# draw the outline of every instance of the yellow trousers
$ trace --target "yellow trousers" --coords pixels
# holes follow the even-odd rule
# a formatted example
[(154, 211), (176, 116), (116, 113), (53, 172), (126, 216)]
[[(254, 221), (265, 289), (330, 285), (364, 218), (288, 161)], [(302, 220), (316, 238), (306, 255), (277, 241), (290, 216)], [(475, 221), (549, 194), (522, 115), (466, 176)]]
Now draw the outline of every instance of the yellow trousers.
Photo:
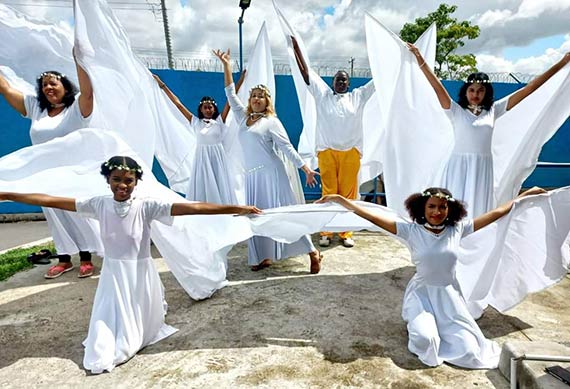
[[(335, 194), (339, 194), (349, 199), (356, 199), (358, 196), (358, 174), (360, 167), (360, 154), (356, 148), (345, 151), (341, 151), (330, 149), (323, 150), (318, 153), (318, 162), (322, 186), (322, 195)], [(341, 239), (346, 239), (352, 237), (352, 231), (338, 233)], [(333, 232), (320, 232), (321, 236), (333, 236)]]

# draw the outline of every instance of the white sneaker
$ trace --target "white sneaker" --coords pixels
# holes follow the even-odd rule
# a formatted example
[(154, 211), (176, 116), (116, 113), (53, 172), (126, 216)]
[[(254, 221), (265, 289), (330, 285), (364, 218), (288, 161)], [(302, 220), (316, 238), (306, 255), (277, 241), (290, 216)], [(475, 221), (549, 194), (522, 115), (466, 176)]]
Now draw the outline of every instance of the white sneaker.
[(342, 239), (342, 243), (344, 247), (350, 248), (354, 247), (355, 243), (353, 239), (351, 238), (345, 238), (347, 239)]
[(331, 240), (328, 236), (324, 236), (324, 235), (320, 237), (319, 242), (319, 246), (322, 247), (326, 247), (330, 246), (331, 242)]

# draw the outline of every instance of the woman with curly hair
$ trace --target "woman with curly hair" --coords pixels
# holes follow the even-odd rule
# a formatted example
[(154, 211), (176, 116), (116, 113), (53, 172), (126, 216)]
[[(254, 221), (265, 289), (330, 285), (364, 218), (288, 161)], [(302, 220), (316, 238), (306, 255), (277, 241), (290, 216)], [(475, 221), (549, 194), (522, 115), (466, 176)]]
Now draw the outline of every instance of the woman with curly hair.
[[(94, 105), (94, 95), (90, 77), (76, 61), (76, 66), (79, 83), (79, 89), (71, 82), (67, 76), (57, 71), (47, 71), (42, 73), (37, 77), (36, 86), (36, 95), (25, 95), (8, 83), (6, 79), (0, 75), (0, 93), (13, 108), (25, 117), (31, 120), (30, 137), (33, 145), (44, 143), (56, 138), (64, 136), (78, 129), (89, 127)], [(95, 221), (88, 219), (82, 219), (71, 213), (61, 209), (42, 208), (48, 224), (58, 255), (59, 263), (50, 267), (44, 277), (50, 279), (59, 277), (65, 273), (71, 271), (74, 267), (70, 256), (79, 252), (80, 261), (79, 278), (89, 277), (93, 274), (94, 268), (91, 258), (91, 252), (102, 252), (102, 245), (98, 232), (98, 226)]]
[[(469, 311), (456, 278), (456, 267), (461, 239), (497, 220), (508, 213), (513, 206), (513, 200), (474, 219), (464, 219), (467, 213), (464, 203), (454, 198), (449, 190), (441, 188), (428, 188), (422, 192), (413, 194), (406, 199), (405, 204), (412, 222), (396, 220), (382, 214), (374, 213), (339, 195), (327, 195), (316, 202), (335, 202), (403, 240), (410, 250), (412, 261), (416, 267), (416, 273), (410, 281), (406, 289), (403, 302), (402, 315), (407, 324), (409, 338), (408, 347), (425, 365), (436, 366), (445, 362), (465, 368), (496, 368), (499, 362), (500, 348), (496, 343), (485, 338)], [(521, 197), (545, 192), (540, 188), (533, 188), (518, 196)]]

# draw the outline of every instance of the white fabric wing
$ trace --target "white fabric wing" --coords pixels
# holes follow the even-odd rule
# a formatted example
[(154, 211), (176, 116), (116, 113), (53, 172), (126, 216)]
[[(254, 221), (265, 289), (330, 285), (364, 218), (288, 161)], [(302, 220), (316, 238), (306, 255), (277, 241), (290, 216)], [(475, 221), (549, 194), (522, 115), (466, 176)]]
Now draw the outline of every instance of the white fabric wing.
[(77, 84), (77, 78), (75, 66), (72, 56), (73, 41), (72, 32), (56, 25), (50, 24), (42, 20), (32, 18), (5, 5), (0, 4), (0, 58), (0, 62), (4, 66), (12, 69), (14, 74), (34, 87), (26, 89), (16, 83), (11, 75), (1, 71), (12, 85), (26, 94), (35, 94), (35, 80), (42, 72), (51, 70), (58, 71), (64, 74)]
[[(435, 175), (444, 165), (453, 145), (453, 132), (450, 123), (435, 97), (435, 93), (420, 69), (416, 60), (403, 41), (371, 16), (367, 14), (365, 21), (369, 59), (386, 131), (381, 147), (382, 162), (384, 169), (384, 181), (388, 205), (402, 215), (406, 214), (403, 203), (410, 194), (421, 191), (430, 185)], [(425, 56), (427, 66), (433, 66), (435, 59), (435, 25), (432, 25), (415, 43)]]
[(545, 143), (550, 139), (569, 117), (570, 113), (570, 65), (566, 65), (549, 80), (524, 100), (497, 120), (494, 130), (492, 143), (495, 205), (499, 205), (515, 197), (518, 193), (525, 179), (532, 173), (536, 166), (540, 152)]
[(195, 138), (188, 129), (188, 122), (161, 90), (149, 71), (132, 52), (129, 40), (124, 30), (105, 0), (75, 0), (75, 43), (78, 50), (78, 60), (91, 77), (99, 113), (102, 115), (103, 127), (117, 131), (148, 165), (152, 166), (153, 154), (157, 158), (168, 179), (171, 188), (183, 193), (187, 187), (191, 166), (191, 156), (195, 149)]

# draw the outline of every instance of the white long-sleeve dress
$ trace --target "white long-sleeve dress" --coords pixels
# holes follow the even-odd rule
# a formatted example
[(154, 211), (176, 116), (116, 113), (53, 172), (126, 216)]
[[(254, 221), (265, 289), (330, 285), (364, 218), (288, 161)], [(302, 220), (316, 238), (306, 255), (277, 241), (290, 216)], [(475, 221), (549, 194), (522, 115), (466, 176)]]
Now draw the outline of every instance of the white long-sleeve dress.
[[(80, 251), (85, 251), (102, 253), (103, 246), (98, 233), (99, 227), (96, 221), (79, 217), (74, 213), (57, 209), (41, 207), (46, 218), (58, 254), (74, 254)], [(88, 127), (90, 118), (84, 118), (80, 110), (77, 95), (73, 104), (54, 117), (48, 115), (47, 109), (41, 110), (36, 96), (27, 95), (24, 99), (26, 117), (31, 120), (30, 137), (33, 145), (40, 144), (56, 138), (64, 136), (78, 129)]]
[[(284, 128), (277, 117), (262, 117), (249, 127), (246, 123), (247, 119), (246, 108), (236, 94), (234, 84), (230, 84), (225, 90), (231, 108), (239, 125), (239, 132), (238, 136), (244, 156), (243, 163), (245, 170), (245, 190), (246, 204), (265, 209), (297, 204), (284, 164), (275, 151), (277, 147), (298, 169), (305, 163), (292, 145)], [(280, 243), (265, 237), (253, 237), (248, 242), (248, 265), (257, 265), (265, 259), (277, 260), (297, 255), (308, 253), (315, 250), (309, 236), (305, 235), (299, 240), (291, 244)]]
[(195, 201), (202, 201), (220, 204), (237, 204), (237, 199), (230, 175), (231, 170), (228, 161), (228, 157), (223, 142), (228, 132), (228, 128), (219, 115), (217, 119), (200, 119), (193, 115), (190, 124), (191, 128), (196, 138), (196, 149), (194, 159), (192, 165), (192, 173), (186, 195), (187, 199)]
[(478, 116), (452, 101), (450, 109), (445, 111), (452, 123), (455, 137), (455, 146), (439, 179), (439, 185), (450, 190), (454, 197), (467, 203), (468, 216), (474, 218), (494, 208), (494, 187), (492, 146), (493, 130), (497, 119), (505, 113), (508, 99), (503, 99), (493, 104), (489, 110), (483, 110)]
[(115, 366), (128, 360), (144, 347), (159, 341), (178, 331), (165, 323), (166, 307), (163, 286), (150, 254), (150, 225), (153, 220), (169, 225), (173, 223), (171, 212), (172, 204), (149, 198), (131, 200), (127, 213), (121, 216), (120, 206), (129, 204), (116, 202), (111, 196), (101, 196), (76, 201), (77, 215), (99, 219), (101, 230), (101, 235), (105, 248), (105, 258), (93, 305), (87, 338), (84, 342), (85, 350), (83, 364), (85, 368), (93, 373), (110, 372)]
[(422, 362), (430, 366), (436, 366), (445, 362), (465, 368), (497, 368), (501, 349), (498, 344), (485, 338), (469, 311), (456, 277), (456, 268), (461, 239), (473, 232), (473, 220), (458, 222), (454, 227), (448, 226), (439, 234), (433, 233), (420, 224), (405, 222), (397, 222), (397, 236), (405, 241), (411, 252), (411, 258), (417, 271), (408, 284), (403, 300), (402, 317), (406, 321), (409, 335), (408, 349), (417, 355)]

